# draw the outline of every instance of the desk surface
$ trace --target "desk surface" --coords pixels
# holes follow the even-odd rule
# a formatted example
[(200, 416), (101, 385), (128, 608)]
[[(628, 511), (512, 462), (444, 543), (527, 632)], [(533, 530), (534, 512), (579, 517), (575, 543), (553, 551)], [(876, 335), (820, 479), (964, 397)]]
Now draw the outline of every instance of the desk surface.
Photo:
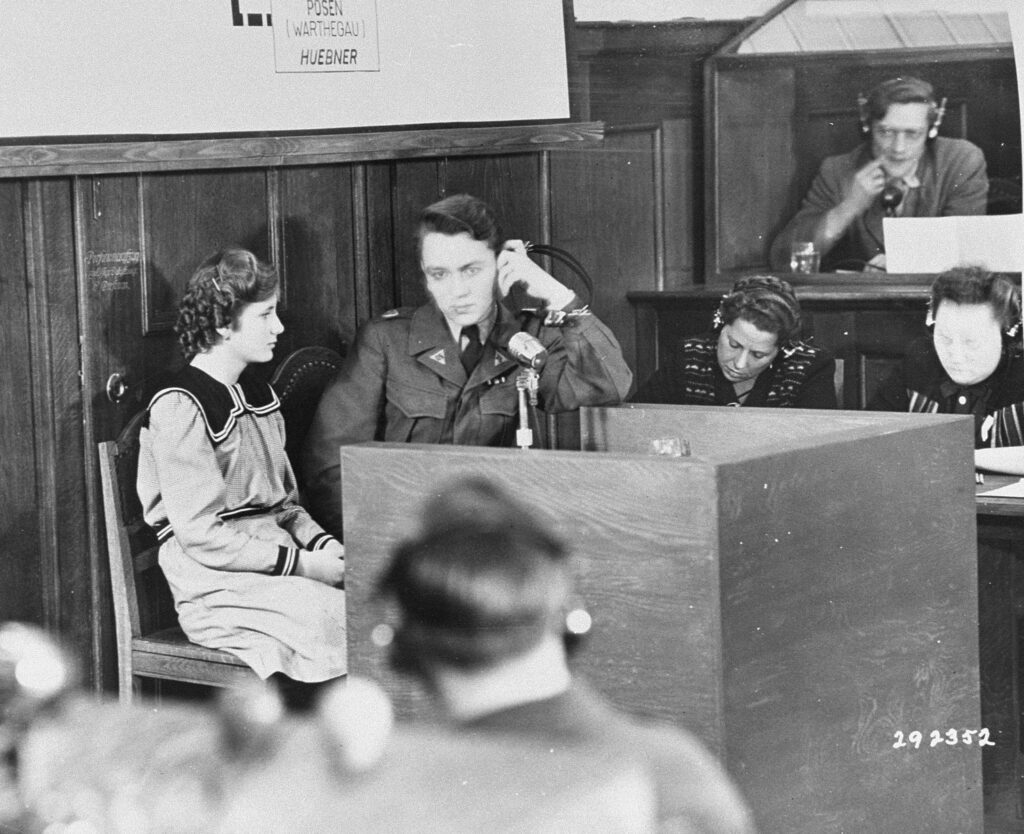
[[(760, 274), (772, 274), (792, 284), (801, 301), (837, 303), (853, 301), (870, 301), (891, 302), (927, 300), (937, 274), (841, 273), (797, 274), (781, 272)], [(729, 291), (736, 279), (754, 274), (750, 272), (738, 272), (724, 276), (719, 276), (719, 280), (685, 289), (664, 291), (638, 290), (627, 292), (627, 299), (634, 304), (670, 304), (705, 299), (720, 299), (723, 293)], [(1014, 276), (1020, 273), (1007, 273)]]
[(983, 492), (1011, 484), (1019, 480), (1018, 476), (985, 473), (985, 483), (976, 487), (976, 510), (978, 515), (1013, 516), (1024, 516), (1024, 498), (1008, 498), (990, 497), (982, 495)]
[[(798, 275), (778, 272), (777, 277), (789, 282), (802, 302), (822, 302), (830, 304), (872, 301), (894, 304), (907, 301), (918, 302), (927, 300), (935, 275), (846, 274)], [(731, 280), (726, 284), (701, 285), (686, 289), (666, 291), (635, 290), (627, 293), (628, 300), (634, 304), (668, 305), (712, 300), (717, 301), (733, 286)]]

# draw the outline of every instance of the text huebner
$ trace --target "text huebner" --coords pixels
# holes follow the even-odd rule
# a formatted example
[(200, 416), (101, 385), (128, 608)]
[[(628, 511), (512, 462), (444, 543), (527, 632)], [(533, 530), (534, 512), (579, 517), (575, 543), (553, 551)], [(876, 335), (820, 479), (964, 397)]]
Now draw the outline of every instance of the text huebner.
[(339, 49), (331, 49), (322, 48), (318, 49), (302, 49), (300, 55), (299, 66), (314, 66), (348, 65), (357, 63), (357, 49), (353, 48)]

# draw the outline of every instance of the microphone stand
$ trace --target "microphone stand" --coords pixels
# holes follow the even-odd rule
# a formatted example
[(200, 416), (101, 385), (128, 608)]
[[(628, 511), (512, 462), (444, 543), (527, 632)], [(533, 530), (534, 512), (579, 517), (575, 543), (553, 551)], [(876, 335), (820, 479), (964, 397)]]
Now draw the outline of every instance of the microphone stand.
[(529, 406), (537, 407), (538, 401), (539, 372), (531, 367), (526, 367), (521, 370), (516, 378), (516, 386), (518, 395), (519, 427), (516, 433), (516, 444), (522, 449), (530, 448), (533, 444), (533, 432), (530, 426), (527, 398), (529, 396)]

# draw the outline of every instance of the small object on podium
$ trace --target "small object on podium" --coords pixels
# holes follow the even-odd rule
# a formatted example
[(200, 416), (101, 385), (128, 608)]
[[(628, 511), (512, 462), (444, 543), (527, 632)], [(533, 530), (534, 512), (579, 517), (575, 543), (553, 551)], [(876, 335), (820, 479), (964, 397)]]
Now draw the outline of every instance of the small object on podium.
[(812, 241), (797, 241), (792, 243), (790, 265), (791, 273), (812, 274), (820, 272), (820, 255)]
[(689, 457), (691, 454), (690, 444), (688, 440), (681, 440), (677, 437), (666, 437), (662, 438), (656, 438), (651, 441), (651, 450), (652, 454), (674, 457)]

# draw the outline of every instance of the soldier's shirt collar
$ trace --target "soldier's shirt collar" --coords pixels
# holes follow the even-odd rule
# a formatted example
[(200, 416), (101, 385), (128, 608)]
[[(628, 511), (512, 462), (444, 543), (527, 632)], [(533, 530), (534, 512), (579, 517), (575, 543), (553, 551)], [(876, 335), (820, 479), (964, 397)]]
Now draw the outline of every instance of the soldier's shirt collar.
[[(477, 323), (479, 328), (481, 343), (485, 344), (490, 334), (494, 327), (498, 317), (498, 303), (492, 305), (487, 317)], [(445, 322), (448, 328), (454, 342), (461, 348), (461, 335), (462, 325), (458, 325), (445, 318)]]
[[(445, 319), (433, 303), (428, 303), (415, 310), (411, 321), (408, 352), (411, 356), (418, 356), (420, 362), (432, 368), (440, 375), (458, 384), (465, 382), (465, 373), (459, 360), (459, 351)], [(474, 373), (473, 378), (479, 381), (485, 381), (515, 366), (515, 361), (510, 359), (504, 347), (510, 337), (521, 328), (514, 315), (499, 302), (495, 309), (495, 316), (487, 343), (493, 346), (493, 352), (485, 349), (484, 357)]]
[[(431, 302), (423, 305), (414, 311), (410, 328), (409, 351), (411, 355), (421, 354), (428, 350), (449, 347), (458, 344), (459, 333), (451, 330), (449, 324), (435, 305)], [(498, 345), (505, 345), (509, 337), (520, 328), (512, 313), (500, 303), (496, 303), (489, 318), (489, 326), (481, 325), (481, 331), (487, 331), (482, 341)]]

